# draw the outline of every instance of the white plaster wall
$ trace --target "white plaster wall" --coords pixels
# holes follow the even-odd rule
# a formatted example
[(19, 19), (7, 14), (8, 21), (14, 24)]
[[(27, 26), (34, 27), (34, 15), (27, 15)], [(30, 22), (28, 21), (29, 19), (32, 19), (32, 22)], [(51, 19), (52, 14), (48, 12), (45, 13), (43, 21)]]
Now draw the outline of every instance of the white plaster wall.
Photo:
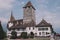
[(14, 23), (10, 23), (8, 24), (9, 28), (14, 25), (12, 24)]
[(20, 36), (22, 32), (26, 32), (26, 31), (22, 29), (20, 30), (14, 30), (17, 32), (17, 36)]
[(26, 30), (29, 35), (31, 31), (32, 32), (35, 33), (36, 32), (35, 29), (36, 29), (35, 26), (33, 31), (33, 26), (32, 28), (31, 26), (29, 31), (29, 27), (27, 27)]
[[(44, 27), (49, 29), (47, 30), (41, 31), (43, 30), (38, 31), (38, 29), (39, 27), (36, 28), (37, 36), (48, 36), (52, 34), (47, 35), (43, 35), (42, 32), (46, 32), (44, 33), (48, 32), (51, 33), (51, 31), (50, 27)], [(41, 35), (39, 35), (39, 32), (41, 32)]]
[[(31, 28), (30, 26), (30, 31), (28, 26), (26, 29), (26, 31), (29, 35), (31, 31), (32, 32), (35, 33), (33, 34), (37, 33), (37, 36), (47, 36), (51, 35), (51, 31), (50, 28), (51, 27), (44, 27), (49, 29), (47, 30), (41, 31), (43, 30), (38, 31), (38, 28), (40, 27), (34, 27), (34, 31), (32, 26)], [(42, 32), (46, 32), (44, 33), (49, 32), (50, 34), (48, 35), (43, 35)], [(41, 32), (41, 35), (39, 35), (39, 32)]]
[[(35, 34), (36, 33), (38, 34), (35, 36), (47, 36), (51, 35), (51, 29), (49, 28), (51, 27), (44, 27), (49, 29), (47, 30), (41, 31), (43, 30), (38, 31), (38, 28), (42, 28), (40, 27), (34, 27), (34, 31), (32, 26), (31, 28), (30, 26), (30, 30), (29, 31), (29, 27), (25, 27), (27, 28), (23, 31), (24, 30), (14, 30), (17, 32), (17, 36), (21, 35), (22, 32), (27, 32), (29, 35), (31, 31), (32, 32)], [(7, 29), (7, 36), (10, 35), (11, 36), (12, 29), (11, 31), (9, 31)], [(50, 34), (48, 35), (43, 35), (42, 32), (49, 32)], [(41, 35), (39, 35), (39, 32), (41, 32)]]
[[(27, 32), (24, 30), (25, 31), (21, 30), (15, 30), (17, 32), (17, 36), (20, 36), (22, 32)], [(11, 30), (12, 31), (7, 30), (7, 36), (11, 36), (11, 32), (14, 30)]]
[(7, 30), (7, 36), (11, 36), (12, 29), (11, 31)]

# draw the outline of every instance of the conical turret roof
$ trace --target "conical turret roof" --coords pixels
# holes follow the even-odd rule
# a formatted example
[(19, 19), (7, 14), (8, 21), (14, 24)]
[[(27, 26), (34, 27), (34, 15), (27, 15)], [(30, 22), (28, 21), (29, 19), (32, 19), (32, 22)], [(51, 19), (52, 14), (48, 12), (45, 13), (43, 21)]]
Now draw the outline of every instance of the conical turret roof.
[(15, 19), (11, 11), (10, 21), (14, 21)]

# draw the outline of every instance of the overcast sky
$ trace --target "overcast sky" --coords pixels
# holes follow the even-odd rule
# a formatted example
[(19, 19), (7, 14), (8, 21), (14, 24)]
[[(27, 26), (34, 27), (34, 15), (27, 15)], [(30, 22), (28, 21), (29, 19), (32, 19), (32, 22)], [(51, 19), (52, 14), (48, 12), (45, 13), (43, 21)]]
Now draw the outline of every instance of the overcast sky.
[[(23, 6), (29, 1), (31, 1), (32, 5), (35, 7), (36, 11), (35, 10), (36, 18), (36, 23), (38, 24), (42, 19), (43, 18), (49, 23), (51, 23), (53, 28), (55, 29), (53, 30), (59, 33), (60, 33), (59, 29), (60, 31), (60, 0), (0, 0), (0, 21), (1, 19), (3, 26), (5, 22), (5, 25), (9, 20), (11, 14), (11, 10), (13, 12), (13, 16), (14, 16), (16, 20), (24, 18), (23, 17)], [(5, 26), (2, 27), (7, 28)]]

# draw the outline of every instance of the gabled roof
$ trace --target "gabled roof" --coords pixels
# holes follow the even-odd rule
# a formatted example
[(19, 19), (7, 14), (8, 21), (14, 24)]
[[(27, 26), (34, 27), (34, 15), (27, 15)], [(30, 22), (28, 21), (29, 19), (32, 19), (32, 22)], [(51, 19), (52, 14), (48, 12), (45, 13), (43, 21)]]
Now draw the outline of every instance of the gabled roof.
[(11, 23), (13, 23), (13, 26), (10, 27), (7, 25), (8, 30), (9, 29), (25, 29), (27, 27), (35, 27), (36, 24), (35, 23), (33, 20), (29, 23), (27, 23), (23, 24), (23, 19), (19, 19), (21, 20), (17, 20), (10, 22), (8, 22), (8, 24)]
[(10, 21), (14, 21), (15, 19), (12, 13), (11, 11), (11, 14), (9, 22)]
[(46, 27), (53, 26), (49, 23), (47, 23), (43, 18), (42, 21), (36, 26), (39, 27)]
[[(19, 19), (21, 20), (17, 20), (10, 22), (13, 23), (13, 24), (14, 25), (9, 28), (9, 26), (7, 26), (8, 29), (22, 29), (20, 28), (24, 29), (25, 27), (23, 25), (23, 19)], [(8, 24), (10, 23), (9, 21)]]
[(30, 7), (31, 7), (35, 10), (34, 6), (32, 4), (30, 0), (23, 8)]

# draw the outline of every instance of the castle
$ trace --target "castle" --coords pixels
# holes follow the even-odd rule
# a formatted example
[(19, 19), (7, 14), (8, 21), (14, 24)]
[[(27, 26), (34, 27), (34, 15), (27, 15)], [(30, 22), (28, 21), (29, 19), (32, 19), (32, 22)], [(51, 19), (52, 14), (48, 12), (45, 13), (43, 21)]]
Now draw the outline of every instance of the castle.
[(48, 37), (46, 36), (51, 36), (51, 35), (53, 31), (52, 25), (44, 20), (43, 18), (39, 24), (36, 24), (35, 11), (36, 10), (30, 1), (23, 7), (23, 19), (17, 20), (15, 19), (11, 11), (11, 16), (9, 22), (8, 20), (7, 28), (8, 28), (7, 32), (7, 36), (10, 37), (11, 35), (11, 33), (14, 29), (17, 33), (17, 36), (21, 35), (22, 32), (27, 32), (27, 34), (30, 34), (31, 32), (35, 35), (33, 36), (40, 37), (38, 36), (43, 36)]

